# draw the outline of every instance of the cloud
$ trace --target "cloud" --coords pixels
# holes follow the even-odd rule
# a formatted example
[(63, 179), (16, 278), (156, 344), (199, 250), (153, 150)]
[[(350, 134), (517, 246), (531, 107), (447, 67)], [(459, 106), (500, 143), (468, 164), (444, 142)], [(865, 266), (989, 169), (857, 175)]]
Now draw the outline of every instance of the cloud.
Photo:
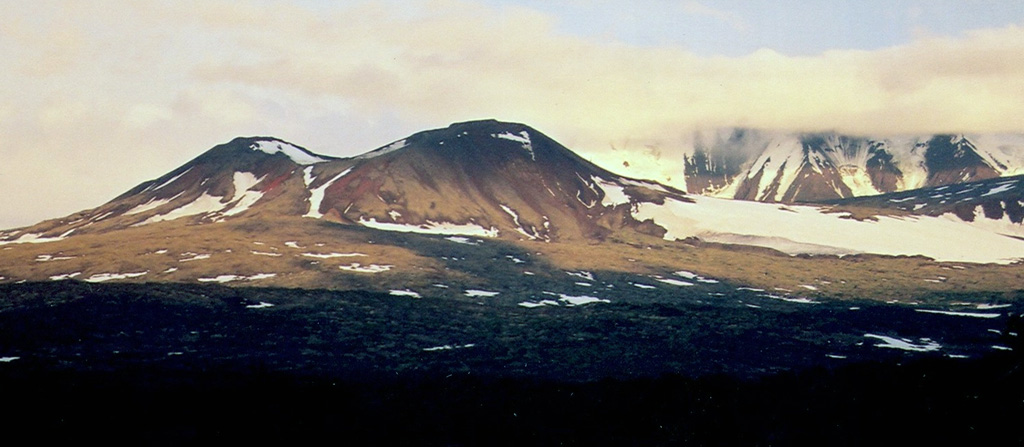
[[(960, 129), (981, 131), (1017, 130), (1018, 122), (1009, 112), (1020, 111), (1024, 32), (1015, 27), (968, 34), (961, 38), (927, 38), (904, 46), (875, 51), (834, 51), (811, 57), (789, 57), (766, 49), (738, 58), (700, 57), (679, 48), (642, 48), (588, 41), (555, 33), (548, 18), (526, 10), (507, 10), (500, 16), (480, 5), (447, 2), (414, 19), (401, 20), (380, 9), (374, 12), (383, 22), (358, 22), (341, 11), (335, 19), (346, 27), (326, 32), (309, 22), (285, 37), (275, 36), (273, 42), (245, 39), (245, 49), (261, 56), (259, 61), (238, 64), (213, 61), (196, 69), (197, 76), (207, 82), (227, 82), (341, 97), (370, 114), (393, 109), (415, 120), (496, 115), (531, 120), (600, 137), (658, 135), (664, 128), (735, 125), (805, 129), (837, 129), (865, 133), (921, 132)], [(709, 15), (715, 11), (690, 2), (688, 8)]]
[[(1024, 99), (1024, 30), (1016, 26), (982, 30), (956, 37), (922, 36), (908, 44), (874, 51), (840, 50), (796, 58), (765, 49), (740, 57), (701, 56), (677, 46), (638, 47), (604, 39), (588, 39), (558, 32), (557, 18), (522, 7), (494, 8), (468, 1), (374, 2), (331, 4), (315, 11), (279, 2), (209, 1), (189, 2), (36, 2), (0, 17), (0, 154), (6, 160), (0, 171), (0, 209), (20, 211), (0, 215), (0, 227), (26, 223), (96, 205), (142, 181), (161, 175), (207, 148), (238, 135), (272, 134), (330, 155), (353, 155), (419, 130), (465, 120), (491, 117), (528, 123), (577, 150), (599, 157), (614, 145), (621, 150), (660, 151), (667, 160), (695, 128), (737, 126), (879, 134), (949, 131), (1019, 131)], [(682, 6), (692, 13), (742, 25), (726, 13), (690, 1)], [(34, 181), (38, 184), (32, 194), (19, 192)]]

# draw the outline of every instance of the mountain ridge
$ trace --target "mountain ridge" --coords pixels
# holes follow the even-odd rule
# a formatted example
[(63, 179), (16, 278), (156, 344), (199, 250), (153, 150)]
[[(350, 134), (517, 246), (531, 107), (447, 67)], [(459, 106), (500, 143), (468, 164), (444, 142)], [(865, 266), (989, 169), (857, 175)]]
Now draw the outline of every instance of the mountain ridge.
[(767, 202), (808, 203), (901, 191), (1024, 174), (1024, 135), (1008, 134), (949, 134), (890, 136), (861, 136), (830, 132), (786, 132), (756, 129), (734, 128), (694, 132), (680, 141), (676, 157), (668, 158), (660, 151), (655, 151), (656, 161), (624, 155), (617, 162), (627, 174), (655, 162), (662, 166), (657, 169), (664, 181), (691, 193), (727, 198)]
[[(321, 157), (282, 140), (260, 137), (236, 138), (155, 179), (143, 183), (102, 206), (20, 229), (0, 231), (0, 247), (7, 255), (0, 265), (0, 281), (53, 280), (81, 277), (93, 280), (241, 281), (307, 287), (323, 283), (375, 288), (410, 281), (437, 281), (450, 275), (469, 275), (485, 282), (479, 271), (469, 273), (454, 260), (426, 254), (416, 247), (466, 243), (486, 252), (500, 246), (551, 257), (550, 269), (647, 271), (662, 276), (670, 269), (736, 275), (737, 280), (762, 283), (748, 268), (725, 273), (716, 265), (696, 265), (691, 251), (713, 250), (724, 258), (799, 256), (861, 259), (856, 256), (918, 257), (942, 263), (959, 262), (1013, 266), (1024, 258), (1024, 225), (993, 213), (957, 214), (955, 202), (949, 210), (893, 209), (868, 204), (820, 205), (769, 204), (688, 194), (669, 186), (619, 175), (591, 163), (537, 130), (523, 124), (480, 121), (420, 132), (352, 158)], [(984, 197), (996, 189), (1004, 210), (1011, 213), (1024, 197), (1024, 191), (1000, 184), (949, 198), (955, 201)], [(510, 260), (526, 261), (523, 252), (506, 250), (495, 262), (507, 269)]]

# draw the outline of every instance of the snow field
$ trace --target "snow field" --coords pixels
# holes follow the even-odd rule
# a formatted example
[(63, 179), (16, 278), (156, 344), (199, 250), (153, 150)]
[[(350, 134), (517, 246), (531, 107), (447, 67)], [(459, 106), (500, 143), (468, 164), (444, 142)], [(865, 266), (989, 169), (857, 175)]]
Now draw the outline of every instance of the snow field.
[(1024, 241), (999, 235), (950, 218), (921, 216), (902, 218), (881, 216), (875, 221), (861, 221), (845, 218), (836, 213), (825, 213), (822, 209), (808, 206), (787, 206), (788, 212), (780, 212), (774, 204), (691, 196), (695, 204), (668, 198), (663, 205), (648, 203), (637, 203), (632, 216), (639, 221), (650, 219), (667, 230), (664, 239), (673, 240), (695, 237), (711, 242), (736, 243), (772, 248), (790, 254), (839, 254), (871, 253), (887, 255), (923, 255), (941, 262), (971, 262), (1007, 264), (1024, 257)]

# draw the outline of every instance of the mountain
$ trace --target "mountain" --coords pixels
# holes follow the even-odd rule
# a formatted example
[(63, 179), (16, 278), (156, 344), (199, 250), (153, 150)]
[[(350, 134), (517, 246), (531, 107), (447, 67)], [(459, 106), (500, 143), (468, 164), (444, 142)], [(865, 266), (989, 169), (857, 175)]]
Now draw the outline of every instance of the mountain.
[[(423, 286), (457, 279), (467, 284), (485, 284), (507, 273), (565, 278), (555, 273), (601, 270), (661, 275), (683, 270), (747, 284), (786, 286), (816, 278), (821, 265), (781, 268), (804, 261), (779, 255), (844, 256), (854, 255), (923, 256), (942, 262), (1011, 264), (1024, 258), (1024, 227), (1012, 220), (993, 229), (994, 213), (967, 216), (956, 211), (924, 213), (851, 204), (828, 206), (780, 205), (707, 197), (615, 174), (584, 159), (537, 130), (524, 125), (491, 120), (462, 123), (415, 134), (353, 158), (326, 157), (273, 137), (238, 138), (212, 149), (165, 175), (141, 184), (102, 206), (25, 228), (0, 232), (5, 257), (0, 262), (0, 281), (60, 279), (209, 282), (250, 282), (302, 287), (373, 288)], [(857, 164), (875, 169), (859, 174), (866, 183), (898, 185), (909, 178), (885, 145), (821, 136), (788, 147), (763, 134), (732, 133), (706, 147), (725, 144), (734, 151), (714, 151), (725, 158), (702, 158), (708, 185), (721, 184), (711, 171), (742, 172), (744, 146), (760, 147), (758, 175), (749, 180), (786, 197), (796, 182), (766, 179), (772, 169), (785, 178), (817, 175), (817, 184), (806, 179), (799, 191), (826, 191), (847, 184), (841, 174)], [(990, 175), (986, 160), (963, 141), (943, 146), (936, 141), (919, 153), (936, 180)], [(832, 258), (853, 275), (864, 266)], [(451, 256), (452, 244), (465, 245), (466, 256)], [(473, 257), (475, 266), (460, 262)]]
[[(491, 432), (521, 436), (521, 444), (678, 444), (680, 439), (708, 440), (707, 444), (827, 444), (835, 439), (892, 442), (894, 426), (914, 428), (898, 435), (915, 442), (959, 438), (969, 445), (1001, 445), (1019, 438), (1023, 314), (1024, 238), (1020, 216), (1024, 179), (1004, 177), (816, 205), (765, 203), (703, 196), (609, 172), (585, 160), (533, 128), (520, 124), (479, 120), (415, 134), (356, 157), (334, 159), (272, 137), (236, 138), (91, 210), (0, 233), (0, 377), (7, 406), (19, 410), (9, 425), (29, 436), (79, 440), (92, 434), (109, 442), (112, 425), (125, 440), (211, 439), (322, 439), (320, 430), (371, 443), (470, 445), (493, 443)], [(701, 162), (742, 173), (741, 158)], [(971, 152), (951, 149), (943, 159), (961, 163)]]
[(638, 226), (627, 218), (626, 207), (607, 206), (613, 199), (628, 202), (629, 197), (658, 200), (666, 196), (683, 197), (680, 191), (615, 175), (587, 161), (536, 130), (518, 124), (478, 121), (415, 134), (354, 158), (338, 159), (313, 154), (298, 146), (269, 137), (239, 138), (214, 148), (160, 178), (143, 183), (102, 206), (25, 230), (45, 240), (73, 234), (98, 233), (180, 219), (193, 223), (216, 223), (239, 216), (256, 217), (270, 213), (279, 216), (303, 217), (393, 231), (541, 240), (600, 239), (622, 226)]
[(1024, 175), (995, 178), (976, 182), (951, 184), (943, 186), (881, 195), (843, 199), (827, 202), (832, 205), (875, 209), (882, 210), (898, 210), (919, 215), (933, 216), (954, 215), (964, 221), (986, 226), (1005, 234), (1016, 234), (1016, 230), (1024, 223)]
[(680, 168), (671, 168), (665, 173), (674, 179), (672, 183), (689, 192), (718, 197), (781, 203), (815, 202), (903, 191), (1024, 174), (1024, 135), (943, 135), (888, 137), (865, 137), (828, 133), (786, 133), (747, 129), (726, 129), (718, 131), (695, 132), (684, 146), (681, 161), (660, 160), (662, 164), (682, 162)]

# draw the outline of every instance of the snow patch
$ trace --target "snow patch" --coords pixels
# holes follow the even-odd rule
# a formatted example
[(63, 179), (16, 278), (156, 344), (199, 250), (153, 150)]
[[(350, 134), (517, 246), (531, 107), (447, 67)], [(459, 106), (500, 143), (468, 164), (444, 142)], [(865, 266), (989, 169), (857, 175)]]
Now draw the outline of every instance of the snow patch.
[(352, 171), (353, 167), (350, 167), (318, 187), (310, 190), (310, 196), (308, 200), (310, 205), (308, 210), (304, 217), (320, 219), (324, 216), (319, 210), (325, 194), (326, 189), (330, 187), (332, 184)]
[(194, 168), (190, 167), (185, 171), (169, 179), (153, 189), (155, 191), (163, 188), (169, 185), (177, 180), (189, 172)]
[(266, 279), (271, 278), (276, 276), (276, 273), (260, 273), (255, 275), (249, 276), (230, 274), (219, 275), (215, 277), (200, 278), (196, 279), (200, 282), (209, 282), (224, 283), (236, 281), (248, 281)]
[(471, 343), (472, 344), (456, 345), (445, 345), (432, 347), (428, 348), (424, 348), (423, 351), (427, 352), (444, 351), (449, 350), (470, 348), (476, 345)]
[(505, 132), (498, 134), (491, 134), (492, 137), (502, 139), (513, 141), (521, 144), (521, 147), (530, 154), (531, 160), (536, 161), (536, 156), (534, 151), (532, 145), (529, 133), (526, 131), (522, 131), (517, 135), (510, 132)]
[(74, 259), (74, 256), (58, 256), (46, 254), (41, 254), (36, 257), (35, 262), (47, 262), (65, 260)]
[(313, 155), (302, 149), (285, 142), (273, 140), (254, 141), (249, 147), (252, 151), (261, 151), (272, 155), (279, 153), (283, 154), (290, 158), (294, 163), (302, 165), (308, 165), (330, 161), (329, 160)]
[(233, 195), (228, 201), (235, 200), (229, 204), (231, 208), (223, 213), (226, 216), (231, 216), (239, 214), (247, 210), (260, 199), (263, 197), (264, 193), (260, 191), (251, 191), (251, 189), (266, 177), (256, 178), (254, 174), (247, 172), (235, 172), (233, 175), (233, 184), (234, 190)]
[(364, 226), (380, 230), (388, 231), (417, 233), (421, 234), (454, 235), (473, 236), (493, 238), (498, 237), (500, 231), (493, 227), (488, 229), (473, 223), (460, 224), (445, 222), (440, 222), (428, 221), (424, 224), (418, 225), (403, 224), (382, 222), (377, 222), (375, 218), (366, 219), (360, 216), (359, 223)]
[(360, 253), (338, 253), (302, 253), (302, 256), (307, 257), (323, 259), (326, 259), (342, 257), (364, 257), (368, 255)]
[(172, 197), (165, 199), (160, 199), (152, 198), (145, 203), (139, 205), (125, 213), (125, 215), (132, 215), (141, 213), (155, 209), (167, 204), (181, 196), (185, 192), (182, 192)]
[(21, 235), (18, 239), (5, 241), (0, 241), (0, 245), (29, 243), (32, 244), (60, 241), (66, 238), (66, 237), (73, 229), (57, 237), (42, 237), (42, 233), (26, 233)]
[(885, 343), (873, 345), (876, 347), (897, 349), (910, 351), (923, 352), (935, 351), (940, 349), (941, 345), (928, 338), (922, 338), (916, 345), (912, 340), (904, 338), (897, 338), (873, 334), (865, 334), (864, 337), (879, 339)]
[(978, 304), (975, 309), (984, 310), (999, 309), (1003, 308), (1007, 308), (1013, 306), (1010, 304)]
[(601, 204), (606, 207), (613, 207), (619, 205), (630, 203), (630, 199), (622, 186), (605, 180), (595, 176), (590, 177), (601, 189), (604, 193)]
[(842, 254), (871, 253), (889, 255), (923, 255), (942, 262), (952, 261), (1008, 264), (1024, 257), (1024, 241), (1011, 238), (944, 217), (914, 216), (905, 217), (879, 216), (874, 222), (842, 218), (839, 214), (826, 212), (821, 208), (809, 206), (788, 206), (790, 212), (780, 212), (775, 205), (748, 201), (730, 200), (691, 195), (692, 203), (667, 197), (663, 205), (640, 203), (635, 205), (633, 217), (639, 221), (650, 219), (667, 230), (664, 239), (673, 240), (696, 237), (706, 241), (770, 247), (790, 254)]
[(457, 243), (467, 245), (471, 245), (475, 246), (480, 244), (480, 241), (469, 240), (469, 238), (460, 236), (451, 236), (444, 239)]
[(492, 297), (496, 296), (500, 294), (500, 292), (470, 289), (465, 291), (465, 295), (469, 297)]
[(259, 304), (251, 305), (247, 305), (244, 307), (251, 309), (260, 309), (272, 307), (274, 306), (274, 304), (260, 301)]
[(562, 294), (560, 294), (560, 301), (564, 302), (569, 306), (578, 306), (595, 303), (610, 303), (610, 300), (602, 299), (597, 297), (589, 296), (573, 296)]
[(50, 276), (49, 279), (53, 281), (57, 281), (71, 279), (81, 275), (81, 272), (74, 272), (72, 273), (62, 274)]
[(998, 194), (1009, 191), (1013, 189), (1016, 183), (1009, 183), (1007, 184), (1002, 184), (981, 195), (981, 197), (984, 197)]
[(101, 273), (95, 274), (84, 280), (87, 282), (98, 283), (113, 280), (120, 280), (139, 277), (146, 275), (148, 271), (144, 272), (126, 273)]
[(967, 317), (982, 318), (990, 319), (993, 318), (998, 318), (1002, 314), (996, 313), (986, 313), (966, 312), (944, 311), (940, 310), (920, 309), (914, 309), (916, 312), (925, 313)]
[(213, 213), (224, 209), (223, 198), (210, 195), (204, 192), (198, 198), (187, 204), (164, 214), (160, 214), (153, 216), (136, 225), (143, 225), (165, 221), (169, 221), (184, 217)]
[(392, 143), (388, 145), (355, 157), (357, 159), (369, 159), (381, 156), (401, 149), (408, 146), (407, 141), (403, 139)]
[(556, 301), (552, 300), (542, 300), (538, 302), (526, 301), (518, 303), (519, 306), (529, 308), (533, 308), (547, 306), (557, 306), (561, 305)]
[(566, 272), (566, 274), (572, 276), (587, 280), (588, 281), (595, 281), (593, 273), (586, 271), (580, 271), (578, 272)]
[(536, 234), (536, 230), (537, 229), (533, 228), (534, 232), (527, 231), (522, 225), (519, 220), (519, 216), (516, 211), (504, 204), (500, 204), (501, 209), (511, 216), (516, 227), (517, 232), (525, 236), (531, 240), (535, 240), (539, 237)]
[[(710, 284), (716, 284), (721, 282), (717, 280), (704, 277), (692, 272), (686, 271), (677, 271), (672, 274), (691, 280), (694, 280), (698, 282)], [(757, 291), (762, 291), (761, 289)]]
[(389, 294), (393, 296), (406, 296), (414, 298), (421, 298), (421, 295), (417, 292), (406, 289), (400, 290), (389, 290)]
[(391, 265), (381, 265), (375, 264), (363, 265), (359, 263), (353, 263), (348, 265), (339, 266), (339, 269), (347, 271), (362, 273), (379, 273), (391, 270), (395, 266)]
[(810, 299), (801, 297), (794, 297), (784, 296), (772, 294), (762, 294), (758, 296), (760, 296), (772, 299), (777, 300), (794, 303), (807, 304), (819, 304), (819, 302), (814, 301)]
[(669, 278), (656, 278), (657, 281), (672, 285), (679, 286), (694, 286), (694, 284), (690, 282)]

